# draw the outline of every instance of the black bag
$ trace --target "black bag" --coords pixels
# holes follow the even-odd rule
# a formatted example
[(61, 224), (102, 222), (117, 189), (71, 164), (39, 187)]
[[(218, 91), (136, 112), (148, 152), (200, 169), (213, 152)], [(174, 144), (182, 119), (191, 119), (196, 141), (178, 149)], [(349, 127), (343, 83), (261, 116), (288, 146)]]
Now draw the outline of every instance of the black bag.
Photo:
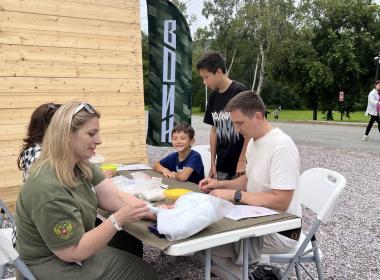
[(281, 276), (280, 269), (274, 266), (265, 264), (260, 264), (262, 265), (258, 265), (256, 269), (252, 272), (250, 272), (249, 279), (252, 280), (280, 280), (281, 278)]

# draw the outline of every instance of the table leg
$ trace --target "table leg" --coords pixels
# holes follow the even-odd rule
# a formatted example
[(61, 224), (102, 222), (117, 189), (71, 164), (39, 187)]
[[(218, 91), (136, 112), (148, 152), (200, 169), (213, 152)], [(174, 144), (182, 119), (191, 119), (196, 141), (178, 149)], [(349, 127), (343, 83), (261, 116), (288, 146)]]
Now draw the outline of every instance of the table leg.
[(250, 239), (246, 238), (244, 239), (243, 240), (243, 275), (242, 279), (244, 280), (248, 280), (248, 264), (249, 266), (248, 251), (249, 240)]
[(204, 261), (205, 267), (205, 275), (204, 279), (206, 280), (210, 280), (211, 278), (211, 251), (210, 249), (206, 249), (205, 252), (205, 257)]

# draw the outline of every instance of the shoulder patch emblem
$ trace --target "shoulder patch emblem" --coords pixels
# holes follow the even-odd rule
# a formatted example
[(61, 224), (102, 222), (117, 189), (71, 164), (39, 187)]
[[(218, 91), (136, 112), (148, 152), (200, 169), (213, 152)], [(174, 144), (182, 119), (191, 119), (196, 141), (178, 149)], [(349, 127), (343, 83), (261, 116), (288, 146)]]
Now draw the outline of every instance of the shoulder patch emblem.
[(60, 238), (64, 240), (71, 238), (69, 237), (74, 233), (72, 232), (73, 228), (72, 225), (70, 221), (66, 221), (64, 222), (58, 223), (54, 225), (54, 233)]

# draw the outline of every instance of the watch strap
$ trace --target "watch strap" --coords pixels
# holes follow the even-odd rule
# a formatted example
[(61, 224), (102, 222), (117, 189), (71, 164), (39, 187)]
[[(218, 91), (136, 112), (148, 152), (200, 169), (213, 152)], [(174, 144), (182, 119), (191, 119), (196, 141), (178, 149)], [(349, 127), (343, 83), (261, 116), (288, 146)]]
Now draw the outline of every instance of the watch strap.
[(242, 193), (241, 190), (236, 190), (235, 194), (234, 195), (234, 200), (236, 203), (240, 203), (241, 197), (242, 197)]
[(121, 231), (123, 229), (117, 222), (114, 216), (113, 217), (113, 213), (109, 218), (113, 226), (117, 231)]

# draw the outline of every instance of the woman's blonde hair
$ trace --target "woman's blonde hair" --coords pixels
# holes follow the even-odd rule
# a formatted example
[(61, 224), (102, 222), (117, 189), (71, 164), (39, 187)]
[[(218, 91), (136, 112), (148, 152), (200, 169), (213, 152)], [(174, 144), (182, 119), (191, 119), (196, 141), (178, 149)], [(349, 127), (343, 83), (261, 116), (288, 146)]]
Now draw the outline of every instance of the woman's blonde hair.
[[(73, 150), (70, 141), (70, 133), (76, 132), (78, 130), (91, 119), (95, 117), (100, 118), (100, 113), (93, 108), (90, 104), (78, 102), (69, 102), (62, 105), (55, 113), (47, 129), (42, 145), (42, 151), (40, 156), (32, 166), (30, 173), (34, 173), (36, 177), (43, 166), (49, 164), (51, 169), (57, 176), (60, 182), (67, 187), (74, 188), (78, 185), (79, 181), (72, 165)], [(92, 179), (92, 173), (88, 161), (81, 161), (76, 164), (85, 179)]]

